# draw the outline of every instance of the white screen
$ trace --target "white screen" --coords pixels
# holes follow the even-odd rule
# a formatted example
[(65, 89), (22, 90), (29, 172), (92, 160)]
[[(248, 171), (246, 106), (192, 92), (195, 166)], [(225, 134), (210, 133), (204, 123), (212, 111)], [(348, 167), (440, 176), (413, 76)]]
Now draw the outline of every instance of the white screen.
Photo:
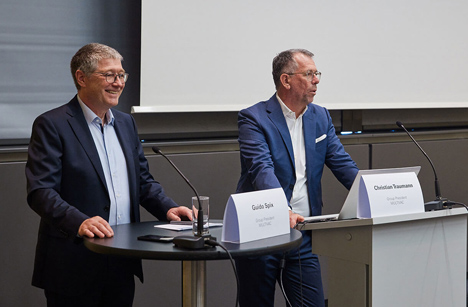
[(293, 1), (262, 0), (252, 1), (198, 0), (162, 1), (142, 0), (141, 105), (133, 108), (135, 112), (236, 111), (260, 101), (268, 99), (275, 91), (271, 73), (271, 63), (274, 56), (281, 51), (292, 48), (305, 48), (314, 53), (316, 65), (323, 74), (314, 103), (333, 109), (443, 108), (468, 107), (468, 0), (429, 1), (425, 0), (375, 0)]

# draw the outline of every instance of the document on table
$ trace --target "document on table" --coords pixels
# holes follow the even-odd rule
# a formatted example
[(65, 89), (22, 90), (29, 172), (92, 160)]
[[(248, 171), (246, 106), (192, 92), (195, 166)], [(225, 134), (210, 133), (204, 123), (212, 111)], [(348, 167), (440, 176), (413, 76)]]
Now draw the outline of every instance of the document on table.
[[(193, 228), (192, 223), (192, 221), (179, 221), (177, 222), (173, 221), (168, 224), (163, 224), (155, 225), (154, 227), (171, 230), (178, 231), (189, 230)], [(221, 223), (216, 223), (210, 222), (208, 223), (209, 227), (218, 227), (224, 225)]]

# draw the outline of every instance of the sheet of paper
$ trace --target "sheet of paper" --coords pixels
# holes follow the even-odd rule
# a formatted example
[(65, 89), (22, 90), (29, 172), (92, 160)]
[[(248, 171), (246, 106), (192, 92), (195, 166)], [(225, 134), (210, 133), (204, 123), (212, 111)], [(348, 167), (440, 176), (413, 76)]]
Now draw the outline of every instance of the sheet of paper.
[[(176, 231), (191, 230), (193, 227), (191, 222), (189, 223), (173, 223), (156, 225), (153, 227), (171, 230)], [(209, 227), (218, 227), (224, 225), (221, 223), (217, 223), (209, 222)]]

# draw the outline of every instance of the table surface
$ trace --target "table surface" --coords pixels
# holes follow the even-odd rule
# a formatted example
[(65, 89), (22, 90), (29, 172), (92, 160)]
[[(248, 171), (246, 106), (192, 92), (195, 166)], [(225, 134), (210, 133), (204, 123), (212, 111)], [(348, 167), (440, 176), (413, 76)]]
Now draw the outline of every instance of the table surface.
[[(95, 252), (105, 254), (109, 254), (146, 259), (169, 260), (206, 260), (229, 259), (228, 255), (221, 247), (209, 247), (197, 250), (191, 250), (177, 247), (172, 243), (154, 242), (142, 241), (137, 239), (138, 236), (149, 234), (167, 236), (183, 236), (192, 235), (192, 230), (180, 231), (176, 231), (153, 227), (165, 223), (163, 222), (149, 222), (135, 223), (113, 226), (114, 233), (114, 237), (101, 239), (99, 238), (85, 238), (84, 243), (87, 248)], [(233, 258), (256, 256), (284, 252), (299, 247), (302, 241), (302, 235), (300, 231), (291, 228), (290, 234), (282, 235), (240, 244), (221, 242), (222, 227), (212, 227), (209, 232), (221, 244), (228, 250)]]
[(468, 211), (463, 207), (461, 208), (445, 209), (441, 210), (425, 212), (396, 215), (385, 216), (370, 218), (352, 219), (310, 223), (306, 224), (299, 229), (304, 230), (316, 230), (336, 228), (363, 226), (375, 226), (395, 223), (412, 222), (417, 220), (421, 220), (438, 218), (453, 217), (461, 215), (468, 215)]

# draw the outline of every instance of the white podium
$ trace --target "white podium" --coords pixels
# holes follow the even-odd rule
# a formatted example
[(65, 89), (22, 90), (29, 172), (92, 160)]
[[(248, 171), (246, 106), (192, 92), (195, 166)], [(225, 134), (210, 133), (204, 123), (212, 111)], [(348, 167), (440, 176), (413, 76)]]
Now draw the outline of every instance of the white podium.
[(383, 307), (407, 306), (416, 307), (441, 306), (462, 307), (466, 306), (467, 226), (466, 208), (457, 208), (444, 210), (404, 215), (364, 219), (345, 220), (328, 222), (306, 224), (302, 229), (312, 230), (312, 252), (326, 257), (328, 262), (328, 307), (356, 306)]

